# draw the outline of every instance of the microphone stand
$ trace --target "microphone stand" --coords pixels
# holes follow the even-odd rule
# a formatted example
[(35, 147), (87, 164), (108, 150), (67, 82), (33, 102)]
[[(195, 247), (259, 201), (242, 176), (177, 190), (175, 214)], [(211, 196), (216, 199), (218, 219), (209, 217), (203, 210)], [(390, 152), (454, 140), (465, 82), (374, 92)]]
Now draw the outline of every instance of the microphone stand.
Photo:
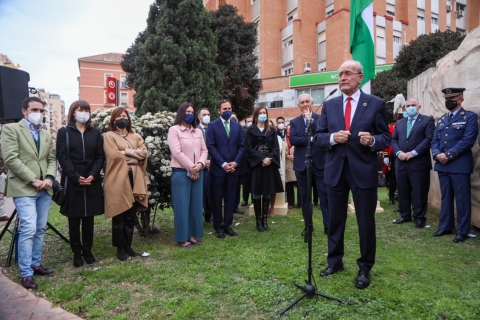
[[(307, 123), (305, 134), (307, 138), (306, 161), (307, 183), (307, 222), (306, 220), (307, 227), (307, 231), (305, 235), (304, 240), (308, 247), (308, 270), (307, 268), (308, 277), (305, 281), (305, 285), (301, 286), (297, 284), (294, 284), (297, 288), (303, 291), (302, 295), (285, 309), (279, 313), (279, 317), (284, 314), (304, 298), (307, 297), (311, 298), (317, 296), (319, 296), (346, 304), (353, 305), (353, 303), (318, 292), (314, 284), (312, 284), (312, 279), (316, 283), (313, 277), (312, 262), (312, 242), (313, 222), (312, 218), (313, 214), (312, 193), (311, 191), (312, 187), (312, 165), (311, 146), (311, 142), (313, 135), (312, 130), (313, 116), (316, 112), (315, 112)], [(327, 97), (323, 102), (325, 102), (331, 95), (337, 91), (335, 88)], [(317, 109), (317, 111), (324, 104), (322, 103)]]

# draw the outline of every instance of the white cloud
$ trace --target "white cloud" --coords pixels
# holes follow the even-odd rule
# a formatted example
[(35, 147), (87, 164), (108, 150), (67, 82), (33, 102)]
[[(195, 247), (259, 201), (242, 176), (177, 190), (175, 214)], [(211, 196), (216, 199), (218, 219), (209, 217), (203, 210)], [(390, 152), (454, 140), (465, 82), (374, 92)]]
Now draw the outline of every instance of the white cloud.
[(138, 33), (145, 29), (149, 8), (153, 0), (92, 0), (74, 1), (56, 0), (38, 1), (18, 0), (12, 1), (0, 0), (0, 52), (8, 55), (11, 60), (20, 64), (22, 69), (30, 74), (30, 86), (43, 88), (52, 93), (60, 94), (67, 106), (78, 99), (78, 58), (93, 55), (111, 52), (125, 52), (135, 39)]

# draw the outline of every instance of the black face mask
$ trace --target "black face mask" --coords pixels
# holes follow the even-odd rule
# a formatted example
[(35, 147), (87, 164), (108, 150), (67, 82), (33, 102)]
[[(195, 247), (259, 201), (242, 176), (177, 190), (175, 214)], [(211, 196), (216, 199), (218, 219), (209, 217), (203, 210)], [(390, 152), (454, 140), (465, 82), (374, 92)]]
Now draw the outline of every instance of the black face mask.
[(115, 126), (121, 129), (125, 129), (128, 125), (129, 123), (128, 119), (124, 118), (120, 118), (122, 119), (117, 120), (115, 124)]
[(458, 104), (457, 100), (446, 100), (445, 103), (445, 105), (448, 110), (451, 110), (455, 109), (458, 105)]

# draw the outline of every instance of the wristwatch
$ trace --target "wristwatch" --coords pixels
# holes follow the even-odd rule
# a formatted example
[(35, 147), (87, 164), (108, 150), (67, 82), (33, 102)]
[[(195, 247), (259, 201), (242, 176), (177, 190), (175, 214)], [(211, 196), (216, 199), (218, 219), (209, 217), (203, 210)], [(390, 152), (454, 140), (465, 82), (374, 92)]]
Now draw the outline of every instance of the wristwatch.
[(36, 178), (34, 178), (31, 182), (31, 183), (35, 183), (36, 182)]

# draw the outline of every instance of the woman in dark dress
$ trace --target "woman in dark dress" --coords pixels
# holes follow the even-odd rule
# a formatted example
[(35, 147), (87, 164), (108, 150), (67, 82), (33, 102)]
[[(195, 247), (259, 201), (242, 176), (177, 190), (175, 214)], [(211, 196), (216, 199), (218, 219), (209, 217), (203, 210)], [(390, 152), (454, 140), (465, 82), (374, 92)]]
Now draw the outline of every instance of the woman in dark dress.
[[(83, 265), (82, 255), (88, 265), (94, 263), (95, 259), (91, 251), (93, 242), (94, 224), (94, 216), (104, 213), (104, 200), (102, 184), (100, 173), (105, 159), (103, 147), (103, 139), (99, 130), (90, 125), (91, 108), (87, 101), (79, 100), (72, 103), (67, 118), (69, 122), (67, 126), (60, 129), (57, 136), (57, 158), (62, 169), (61, 184), (65, 187), (65, 181), (68, 177), (67, 186), (67, 195), (65, 204), (60, 208), (60, 212), (68, 218), (70, 243), (74, 256), (73, 263), (76, 268)], [(68, 151), (67, 148), (67, 129), (68, 131)], [(80, 237), (80, 225), (82, 230)]]
[(251, 186), (251, 192), (253, 195), (253, 200), (257, 230), (261, 232), (270, 230), (267, 223), (269, 212), (270, 199), (271, 195), (284, 191), (279, 171), (280, 165), (280, 151), (275, 128), (269, 125), (268, 118), (268, 110), (264, 107), (257, 107), (254, 112), (253, 119), (253, 125), (248, 128), (246, 135), (246, 142), (247, 158), (250, 165), (248, 180)]

